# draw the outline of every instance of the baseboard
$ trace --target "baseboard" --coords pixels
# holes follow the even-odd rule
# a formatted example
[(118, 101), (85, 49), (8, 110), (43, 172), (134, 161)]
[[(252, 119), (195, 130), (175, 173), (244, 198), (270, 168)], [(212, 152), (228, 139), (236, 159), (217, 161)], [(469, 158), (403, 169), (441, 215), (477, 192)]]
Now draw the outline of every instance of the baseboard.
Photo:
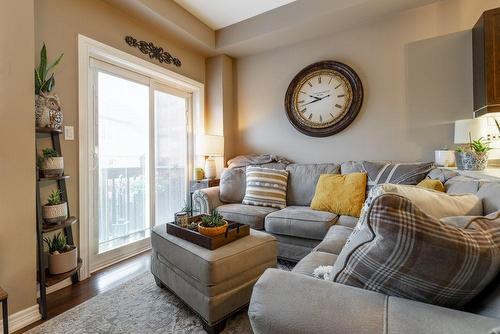
[[(12, 333), (25, 327), (41, 319), (41, 315), (39, 312), (39, 308), (38, 304), (37, 304), (30, 307), (10, 315), (8, 320), (9, 324), (9, 333)], [(3, 328), (3, 319), (0, 323), (0, 328)]]

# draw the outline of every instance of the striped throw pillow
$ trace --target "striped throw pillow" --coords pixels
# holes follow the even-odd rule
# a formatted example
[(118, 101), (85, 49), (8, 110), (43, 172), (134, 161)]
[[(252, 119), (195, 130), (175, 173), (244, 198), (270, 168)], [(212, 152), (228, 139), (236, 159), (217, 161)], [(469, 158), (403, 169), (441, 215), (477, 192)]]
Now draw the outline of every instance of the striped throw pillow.
[(242, 202), (243, 204), (276, 208), (281, 209), (286, 208), (286, 196), (288, 175), (288, 171), (249, 166), (246, 171), (246, 189), (245, 196)]

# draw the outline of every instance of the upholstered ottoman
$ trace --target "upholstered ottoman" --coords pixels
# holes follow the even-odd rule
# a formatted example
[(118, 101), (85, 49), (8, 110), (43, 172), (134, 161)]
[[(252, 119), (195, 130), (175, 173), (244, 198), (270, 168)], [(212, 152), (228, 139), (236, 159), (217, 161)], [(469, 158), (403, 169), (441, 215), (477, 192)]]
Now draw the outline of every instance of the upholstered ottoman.
[(174, 293), (203, 318), (204, 328), (209, 333), (218, 333), (224, 328), (227, 317), (246, 306), (249, 302), (254, 284), (260, 276), (267, 268), (276, 267), (277, 255), (277, 240), (269, 234), (251, 229), (249, 235), (214, 250), (209, 250), (179, 238), (166, 233), (166, 225), (159, 225), (153, 229), (152, 238), (152, 250), (151, 271), (159, 287), (166, 287)]

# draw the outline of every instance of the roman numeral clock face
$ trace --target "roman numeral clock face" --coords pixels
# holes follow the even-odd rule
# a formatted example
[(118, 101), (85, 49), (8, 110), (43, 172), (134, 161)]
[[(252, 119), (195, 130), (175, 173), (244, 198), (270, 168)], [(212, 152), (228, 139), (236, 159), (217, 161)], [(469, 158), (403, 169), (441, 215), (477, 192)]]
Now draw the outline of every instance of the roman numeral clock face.
[(289, 86), (285, 99), (285, 105), (288, 117), (295, 128), (308, 135), (315, 136), (327, 136), (339, 132), (352, 122), (359, 111), (362, 99), (362, 87), (358, 77), (347, 65), (332, 61), (327, 61), (311, 65), (300, 71)]

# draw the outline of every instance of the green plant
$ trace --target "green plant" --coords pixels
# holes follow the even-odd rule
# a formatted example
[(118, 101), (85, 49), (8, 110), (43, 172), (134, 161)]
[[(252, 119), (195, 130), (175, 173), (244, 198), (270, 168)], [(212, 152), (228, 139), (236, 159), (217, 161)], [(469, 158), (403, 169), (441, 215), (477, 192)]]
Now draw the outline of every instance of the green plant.
[(54, 205), (58, 205), (62, 203), (61, 195), (61, 191), (58, 189), (53, 191), (52, 191), (48, 198), (47, 203), (48, 201), (47, 205), (51, 206)]
[(184, 200), (184, 205), (182, 209), (178, 212), (185, 212), (192, 215), (193, 211), (193, 209), (191, 205), (185, 201)]
[(460, 146), (459, 146), (454, 150), (459, 153), (464, 153), (465, 151), (464, 147)]
[(490, 142), (489, 142), (481, 137), (481, 138), (471, 141), (470, 146), (471, 150), (479, 154), (486, 153), (490, 150), (491, 150), (490, 146)]
[(209, 215), (202, 216), (202, 226), (207, 227), (217, 227), (222, 226), (226, 223), (222, 216), (215, 210)]
[(46, 244), (50, 253), (52, 254), (56, 254), (65, 252), (71, 249), (71, 247), (67, 244), (67, 240), (65, 236), (60, 232), (56, 234), (51, 238), (49, 237), (44, 237), (44, 241)]
[(49, 158), (58, 157), (60, 156), (58, 152), (55, 149), (51, 148), (47, 148), (42, 150), (42, 156), (45, 158)]
[(58, 65), (64, 54), (62, 54), (50, 65), (48, 65), (47, 60), (47, 56), (46, 47), (44, 43), (40, 53), (40, 63), (38, 67), (39, 68), (35, 68), (35, 92), (38, 96), (42, 92), (51, 92), (55, 85), (54, 72), (48, 78), (49, 71), (51, 71), (54, 67)]

